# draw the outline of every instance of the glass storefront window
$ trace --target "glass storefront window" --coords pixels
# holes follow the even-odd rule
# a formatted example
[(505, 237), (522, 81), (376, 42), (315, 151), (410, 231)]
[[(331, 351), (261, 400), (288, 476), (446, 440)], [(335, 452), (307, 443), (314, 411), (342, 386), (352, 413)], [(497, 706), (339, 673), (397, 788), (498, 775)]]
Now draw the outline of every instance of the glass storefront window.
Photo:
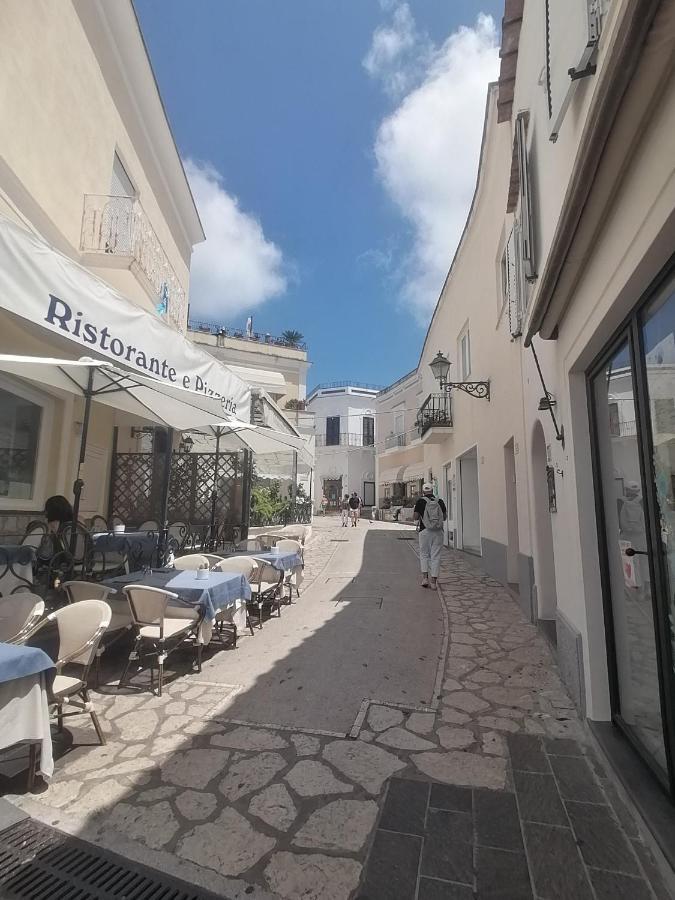
[(41, 406), (0, 387), (0, 498), (22, 500), (29, 500), (33, 498), (35, 487), (39, 439), (42, 416)]

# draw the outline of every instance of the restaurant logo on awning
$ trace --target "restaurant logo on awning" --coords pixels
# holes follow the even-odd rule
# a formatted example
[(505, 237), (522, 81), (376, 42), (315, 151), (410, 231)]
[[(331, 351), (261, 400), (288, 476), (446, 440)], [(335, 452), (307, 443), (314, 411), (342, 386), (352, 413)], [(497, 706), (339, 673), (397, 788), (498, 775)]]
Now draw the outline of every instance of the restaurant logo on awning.
[(178, 384), (183, 388), (221, 399), (225, 412), (236, 413), (236, 402), (209, 387), (208, 382), (198, 374), (182, 374), (164, 358), (154, 356), (111, 332), (107, 325), (101, 328), (84, 318), (83, 313), (79, 311), (74, 313), (70, 305), (60, 298), (50, 294), (50, 301), (45, 321), (51, 325), (57, 327), (89, 348), (93, 348), (112, 356), (124, 363), (144, 371), (150, 375)]

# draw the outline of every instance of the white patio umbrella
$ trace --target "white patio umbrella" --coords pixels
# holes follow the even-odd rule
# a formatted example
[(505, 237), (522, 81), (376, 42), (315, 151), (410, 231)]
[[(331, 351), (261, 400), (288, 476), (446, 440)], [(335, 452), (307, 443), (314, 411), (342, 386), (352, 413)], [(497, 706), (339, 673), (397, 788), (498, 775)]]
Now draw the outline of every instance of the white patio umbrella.
[(220, 399), (186, 389), (132, 372), (119, 369), (108, 362), (86, 358), (75, 360), (18, 356), (0, 354), (0, 371), (25, 378), (81, 396), (85, 401), (77, 476), (74, 487), (73, 514), (77, 523), (83, 483), (79, 475), (86, 455), (87, 434), (92, 400), (102, 403), (160, 425), (181, 431), (217, 427), (227, 430), (230, 421), (240, 424), (226, 413)]

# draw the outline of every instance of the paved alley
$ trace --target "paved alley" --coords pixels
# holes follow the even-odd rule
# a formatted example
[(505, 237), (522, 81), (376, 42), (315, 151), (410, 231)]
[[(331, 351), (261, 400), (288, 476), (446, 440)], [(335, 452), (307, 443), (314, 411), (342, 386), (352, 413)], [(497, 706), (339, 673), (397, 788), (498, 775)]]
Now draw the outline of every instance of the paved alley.
[(329, 900), (435, 900), (439, 898), (622, 898), (660, 900), (669, 896), (625, 808), (594, 757), (544, 640), (523, 618), (511, 595), (460, 555), (444, 551), (439, 593), (419, 588), (413, 529), (363, 521), (357, 529), (342, 529), (335, 518), (318, 519), (306, 550), (306, 579), (299, 600), (233, 651), (212, 652), (199, 676), (178, 669), (161, 699), (144, 692), (119, 694), (111, 683), (93, 695), (109, 742), (103, 748), (75, 746), (95, 741), (89, 727), (79, 728), (57, 762), (54, 781), (41, 795), (12, 797), (24, 811), (42, 821), (229, 898)]

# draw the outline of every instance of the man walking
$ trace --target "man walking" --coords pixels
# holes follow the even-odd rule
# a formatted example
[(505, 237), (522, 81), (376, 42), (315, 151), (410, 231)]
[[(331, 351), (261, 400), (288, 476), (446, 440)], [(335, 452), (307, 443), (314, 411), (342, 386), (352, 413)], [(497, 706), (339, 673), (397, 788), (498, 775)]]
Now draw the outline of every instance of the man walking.
[(443, 524), (447, 517), (446, 507), (442, 499), (435, 499), (433, 492), (433, 486), (426, 482), (423, 486), (423, 495), (417, 502), (414, 508), (414, 520), (418, 522), (420, 557), (420, 561), (422, 576), (422, 587), (436, 588), (440, 565), (440, 558), (443, 545)]
[(349, 495), (345, 494), (343, 499), (341, 503), (341, 517), (342, 527), (348, 527), (350, 506), (349, 505)]
[(349, 505), (350, 515), (353, 527), (356, 527), (359, 516), (360, 510), (362, 504), (360, 499), (356, 492), (353, 492), (349, 500)]

